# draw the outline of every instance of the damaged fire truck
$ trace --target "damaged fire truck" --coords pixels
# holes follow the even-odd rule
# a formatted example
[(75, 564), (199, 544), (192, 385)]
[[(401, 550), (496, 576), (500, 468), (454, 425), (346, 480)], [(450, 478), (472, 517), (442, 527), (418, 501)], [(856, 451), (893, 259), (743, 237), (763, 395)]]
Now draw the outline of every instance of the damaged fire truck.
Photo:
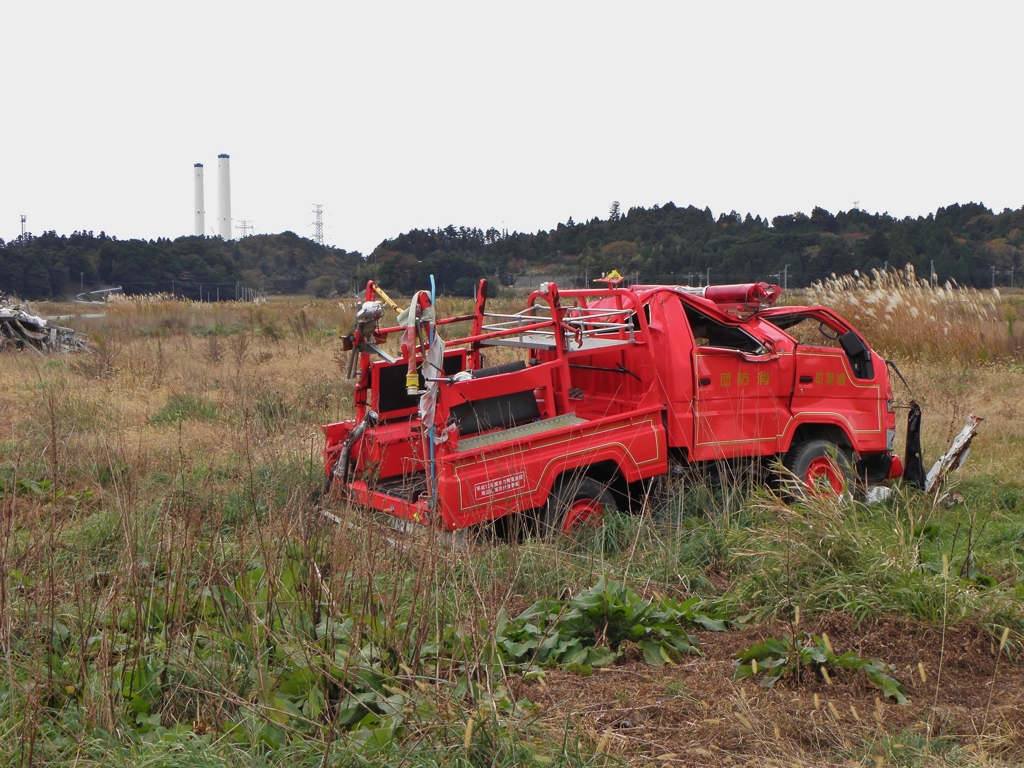
[[(897, 426), (887, 365), (845, 319), (823, 306), (774, 306), (783, 289), (763, 283), (696, 288), (666, 285), (619, 286), (611, 279), (600, 288), (563, 290), (548, 282), (531, 294), (520, 312), (495, 313), (487, 310), (487, 282), (480, 280), (474, 313), (435, 318), (430, 293), (419, 292), (394, 326), (383, 328), (382, 319), (394, 302), (371, 280), (345, 347), (351, 350), (350, 377), (355, 379), (355, 418), (323, 426), (325, 471), (333, 497), (450, 531), (529, 511), (544, 533), (563, 531), (600, 520), (606, 509), (621, 508), (652, 480), (703, 463), (779, 460), (790, 473), (816, 492), (842, 493), (859, 483), (877, 483), (901, 475), (903, 465), (893, 452)], [(382, 348), (391, 334), (401, 334), (401, 354), (396, 358)], [(459, 323), (468, 336), (442, 340), (442, 333)], [(504, 356), (489, 366), (484, 354)]]

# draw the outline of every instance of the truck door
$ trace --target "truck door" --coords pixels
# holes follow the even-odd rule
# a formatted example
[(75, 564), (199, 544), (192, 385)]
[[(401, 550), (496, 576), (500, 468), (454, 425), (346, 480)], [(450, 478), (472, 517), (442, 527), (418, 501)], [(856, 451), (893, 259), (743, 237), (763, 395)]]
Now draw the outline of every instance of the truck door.
[(694, 380), (692, 366), (692, 338), (687, 329), (687, 322), (678, 296), (672, 292), (667, 291), (656, 294), (645, 306), (655, 361), (654, 369), (666, 404), (667, 439), (669, 447), (684, 449), (692, 456), (694, 443)]
[(796, 377), (791, 407), (797, 419), (828, 421), (842, 425), (855, 440), (860, 435), (877, 435), (885, 430), (885, 395), (880, 377), (876, 375), (877, 364), (868, 347), (852, 329), (826, 310), (806, 309), (786, 313), (780, 309), (765, 313), (768, 321), (783, 329), (796, 341)]
[(755, 336), (752, 328), (726, 324), (685, 303), (684, 310), (693, 339), (693, 357), (695, 432), (694, 459), (703, 460), (774, 454), (778, 451), (779, 439), (789, 420), (788, 402), (791, 390), (793, 373), (791, 356), (782, 357), (772, 338)]

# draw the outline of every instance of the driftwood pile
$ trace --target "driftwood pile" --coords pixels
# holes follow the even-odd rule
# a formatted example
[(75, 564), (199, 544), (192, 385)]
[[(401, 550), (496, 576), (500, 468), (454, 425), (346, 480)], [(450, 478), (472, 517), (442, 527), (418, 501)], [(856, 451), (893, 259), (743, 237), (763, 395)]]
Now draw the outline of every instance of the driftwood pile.
[(87, 342), (72, 329), (52, 324), (45, 319), (32, 313), (28, 308), (0, 296), (0, 350), (30, 349), (40, 354), (59, 354), (88, 349)]

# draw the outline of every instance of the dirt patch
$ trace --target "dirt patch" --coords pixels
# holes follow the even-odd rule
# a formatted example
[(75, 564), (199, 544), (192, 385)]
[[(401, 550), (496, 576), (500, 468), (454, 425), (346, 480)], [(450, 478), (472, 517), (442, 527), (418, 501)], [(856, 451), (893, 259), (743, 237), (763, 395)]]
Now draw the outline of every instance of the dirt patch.
[(909, 750), (936, 757), (956, 751), (962, 761), (971, 756), (1012, 765), (1024, 761), (1024, 666), (1004, 656), (996, 668), (996, 643), (979, 627), (967, 624), (942, 630), (901, 617), (883, 617), (857, 626), (851, 617), (835, 613), (805, 626), (806, 631), (827, 633), (836, 652), (852, 651), (888, 662), (912, 699), (906, 707), (881, 698), (881, 692), (857, 672), (833, 674), (829, 683), (809, 670), (800, 682), (782, 680), (771, 689), (761, 688), (757, 680), (733, 681), (732, 655), (753, 643), (793, 631), (783, 623), (764, 624), (726, 633), (698, 632), (703, 657), (686, 658), (676, 665), (657, 668), (644, 664), (635, 653), (626, 652), (618, 665), (583, 676), (557, 670), (548, 671), (544, 683), (521, 684), (519, 691), (554, 715), (573, 716), (609, 753), (624, 757), (628, 765), (671, 764), (702, 766), (733, 765), (851, 765), (851, 760), (897, 762)]

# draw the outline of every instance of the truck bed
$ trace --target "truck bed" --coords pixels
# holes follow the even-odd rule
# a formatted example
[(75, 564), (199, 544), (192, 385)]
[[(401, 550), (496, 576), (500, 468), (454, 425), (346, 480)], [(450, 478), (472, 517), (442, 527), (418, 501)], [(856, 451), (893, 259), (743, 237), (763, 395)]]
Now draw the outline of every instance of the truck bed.
[(561, 415), (506, 429), (486, 433), (473, 437), (460, 440), (456, 451), (460, 453), (479, 450), (479, 449), (538, 435), (548, 431), (559, 429), (563, 427), (584, 424), (586, 420), (573, 414)]

